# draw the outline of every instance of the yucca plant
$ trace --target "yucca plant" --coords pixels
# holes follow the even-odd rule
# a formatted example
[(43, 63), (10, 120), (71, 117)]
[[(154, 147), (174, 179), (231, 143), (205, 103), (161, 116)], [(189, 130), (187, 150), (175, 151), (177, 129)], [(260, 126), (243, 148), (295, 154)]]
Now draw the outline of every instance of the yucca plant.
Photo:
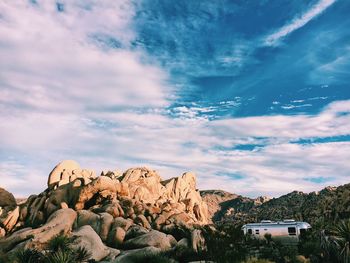
[(75, 262), (75, 260), (74, 256), (71, 251), (72, 250), (65, 250), (59, 249), (59, 250), (53, 253), (48, 254), (45, 258), (45, 263), (68, 263)]
[(47, 249), (47, 253), (45, 256), (45, 263), (58, 263), (74, 262), (76, 263), (89, 261), (91, 257), (91, 253), (84, 247), (79, 247), (75, 248), (72, 246), (74, 239), (65, 235), (61, 234), (54, 237), (48, 242)]
[(73, 241), (72, 238), (69, 237), (64, 235), (58, 235), (54, 237), (48, 242), (48, 244), (47, 249), (51, 251), (56, 251), (60, 250), (65, 251), (72, 249), (70, 247)]
[(336, 225), (331, 229), (331, 239), (330, 237), (333, 246), (335, 247), (339, 261), (345, 263), (350, 263), (350, 220), (344, 220), (346, 221), (342, 221)]
[(16, 251), (15, 255), (14, 253), (13, 261), (17, 263), (36, 263), (43, 262), (43, 257), (42, 253), (35, 249), (22, 249), (17, 251)]
[(91, 257), (92, 254), (84, 247), (78, 247), (78, 248), (73, 250), (74, 257), (76, 262), (83, 262), (88, 261)]

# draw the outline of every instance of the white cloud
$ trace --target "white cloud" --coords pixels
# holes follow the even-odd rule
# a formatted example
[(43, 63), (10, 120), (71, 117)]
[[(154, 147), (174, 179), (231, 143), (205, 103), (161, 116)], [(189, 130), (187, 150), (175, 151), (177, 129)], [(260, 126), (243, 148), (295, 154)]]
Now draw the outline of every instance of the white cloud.
[(338, 113), (350, 113), (350, 102), (348, 101), (340, 101), (330, 104), (324, 111), (317, 115), (313, 116), (306, 115), (286, 116), (282, 115), (253, 117), (232, 119), (220, 120), (213, 122), (214, 129), (223, 136), (230, 137), (230, 135), (235, 136), (275, 137), (288, 139), (289, 140), (295, 138), (319, 137), (336, 136), (349, 134), (350, 128), (350, 118), (349, 114), (345, 114), (338, 116)]
[(126, 44), (132, 39), (132, 31), (128, 26), (133, 14), (132, 6), (125, 1), (106, 1), (101, 5), (92, 4), (90, 9), (86, 9), (70, 2), (66, 3), (66, 12), (60, 13), (55, 11), (55, 1), (41, 1), (37, 6), (25, 1), (6, 1), (0, 3), (1, 20), (0, 27), (1, 86), (0, 101), (4, 104), (37, 108), (41, 110), (68, 111), (80, 109), (122, 106), (134, 107), (157, 106), (166, 106), (170, 89), (166, 89), (167, 74), (155, 66), (145, 64), (145, 55), (136, 51), (130, 51), (126, 48), (106, 51), (101, 50), (90, 41), (90, 35), (95, 32), (104, 32)]
[[(21, 116), (14, 116), (0, 125), (1, 137), (0, 142), (3, 147), (34, 160), (21, 165), (29, 170), (26, 177), (24, 173), (18, 178), (7, 175), (2, 184), (16, 193), (30, 193), (35, 189), (42, 190), (42, 186), (31, 184), (33, 174), (38, 181), (46, 182), (46, 176), (60, 159), (76, 159), (83, 167), (92, 168), (97, 170), (118, 168), (122, 170), (139, 165), (147, 165), (159, 171), (163, 178), (168, 178), (189, 170), (197, 172), (199, 188), (204, 189), (220, 188), (228, 191), (254, 196), (262, 194), (275, 196), (294, 190), (310, 191), (319, 189), (326, 184), (339, 184), (347, 182), (350, 167), (347, 161), (350, 156), (350, 142), (345, 142), (304, 145), (293, 144), (288, 141), (307, 137), (348, 135), (349, 116), (338, 112), (350, 112), (350, 101), (340, 101), (330, 105), (317, 116), (267, 116), (211, 121), (178, 118), (173, 119), (165, 115), (154, 113), (120, 112), (112, 113), (95, 112), (90, 114), (89, 119), (82, 118), (78, 115), (62, 116), (60, 114), (28, 112)], [(241, 144), (258, 144), (262, 142), (266, 146), (255, 151), (236, 150), (233, 146)], [(331, 178), (321, 185), (304, 179), (321, 178)], [(237, 174), (244, 177), (240, 180), (229, 174)], [(269, 137), (263, 140), (254, 137)], [(16, 159), (19, 164), (22, 159)], [(24, 190), (24, 184), (29, 187)], [(100, 123), (105, 123), (101, 128)]]
[(294, 31), (304, 26), (313, 19), (319, 15), (323, 12), (333, 4), (334, 4), (336, 0), (320, 0), (317, 4), (313, 6), (299, 17), (295, 18), (287, 24), (282, 27), (276, 31), (269, 35), (264, 38), (264, 45), (271, 46), (275, 45), (283, 38), (287, 36), (293, 32)]

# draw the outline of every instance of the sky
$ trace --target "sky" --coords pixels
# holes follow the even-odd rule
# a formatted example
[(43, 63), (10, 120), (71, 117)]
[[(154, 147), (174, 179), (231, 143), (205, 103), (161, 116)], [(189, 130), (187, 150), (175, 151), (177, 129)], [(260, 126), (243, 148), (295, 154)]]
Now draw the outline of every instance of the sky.
[(219, 189), (252, 197), (263, 195), (276, 197), (294, 190), (308, 192), (321, 190), (324, 186), (350, 183), (350, 0), (309, 0), (214, 1), (104, 0), (2, 0), (0, 4), (0, 186), (21, 197), (43, 191), (46, 187), (47, 177), (56, 164), (65, 159), (74, 159), (84, 168), (95, 169), (98, 175), (102, 170), (125, 170), (131, 167), (147, 166), (158, 171), (163, 179), (178, 176), (187, 171), (196, 172), (198, 189)]

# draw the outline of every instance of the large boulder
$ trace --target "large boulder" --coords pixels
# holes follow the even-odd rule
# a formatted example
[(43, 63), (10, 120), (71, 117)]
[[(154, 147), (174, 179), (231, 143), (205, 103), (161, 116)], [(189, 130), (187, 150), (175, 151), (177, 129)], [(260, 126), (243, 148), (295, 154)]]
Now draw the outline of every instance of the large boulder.
[(83, 247), (87, 249), (87, 250), (91, 252), (91, 259), (93, 259), (97, 261), (99, 261), (107, 257), (110, 253), (110, 249), (107, 248), (103, 243), (101, 239), (98, 234), (94, 231), (92, 227), (88, 225), (85, 225), (80, 228), (76, 231), (71, 234), (75, 238), (74, 242), (72, 246), (74, 248)]
[(123, 242), (125, 238), (126, 232), (123, 228), (119, 227), (116, 227), (112, 229), (112, 230), (109, 234), (108, 238), (108, 242), (109, 246), (116, 248), (120, 247)]
[[(63, 180), (68, 180), (67, 183), (69, 182), (69, 175), (72, 174), (74, 170), (81, 170), (80, 165), (76, 162), (72, 160), (66, 160), (61, 162), (53, 169), (49, 175), (48, 182), (48, 186), (49, 188), (53, 187)], [(68, 178), (63, 178), (67, 176), (68, 176)]]
[(90, 225), (94, 230), (96, 233), (100, 233), (101, 228), (100, 219), (100, 215), (94, 213), (88, 210), (79, 210), (77, 213), (78, 215), (76, 223), (76, 227), (79, 228), (86, 225)]
[(87, 169), (81, 169), (79, 164), (76, 162), (72, 160), (65, 160), (58, 164), (52, 171), (49, 175), (48, 182), (48, 186), (50, 189), (55, 188), (58, 186), (66, 185), (67, 184), (74, 181), (78, 178), (82, 179), (82, 180), (84, 184), (88, 184), (92, 179), (96, 178), (95, 172)]
[(0, 187), (0, 207), (4, 208), (6, 207), (10, 207), (10, 210), (15, 207), (17, 206), (16, 201), (12, 193), (9, 192), (3, 188)]
[(11, 231), (15, 226), (19, 218), (20, 214), (19, 206), (17, 206), (14, 210), (8, 213), (7, 216), (2, 222), (0, 221), (7, 232)]
[(0, 241), (0, 248), (5, 251), (9, 251), (16, 245), (26, 240), (26, 247), (35, 248), (41, 249), (50, 239), (57, 235), (62, 234), (66, 234), (71, 231), (73, 223), (76, 221), (77, 214), (74, 210), (67, 208), (69, 209), (61, 209), (52, 214), (44, 225), (40, 227), (35, 229), (29, 228), (25, 228), (15, 232), (11, 235), (1, 240)]
[(165, 234), (156, 230), (153, 230), (147, 233), (128, 240), (123, 243), (125, 247), (130, 249), (135, 248), (133, 249), (140, 248), (150, 246), (156, 247), (161, 249), (162, 250), (168, 250), (176, 245), (177, 243), (174, 237), (170, 235)]
[(125, 219), (121, 217), (117, 217), (119, 218), (115, 218), (113, 222), (110, 230), (108, 234), (108, 244), (113, 247), (118, 247), (123, 243), (126, 233), (127, 230), (133, 225), (133, 221), (130, 219)]
[(126, 233), (125, 238), (125, 240), (128, 240), (145, 234), (149, 232), (149, 230), (139, 225), (134, 225), (130, 227)]
[[(147, 260), (153, 258), (151, 257), (161, 253), (161, 249), (155, 247), (149, 246), (151, 247), (146, 247), (139, 249), (127, 250), (122, 252), (113, 262), (114, 263), (133, 263), (146, 262), (145, 260)], [(153, 261), (149, 261), (147, 262), (152, 262)]]
[(99, 235), (104, 243), (105, 241), (106, 243), (108, 236), (108, 235), (110, 231), (113, 224), (114, 220), (113, 216), (108, 213), (100, 213), (100, 230)]

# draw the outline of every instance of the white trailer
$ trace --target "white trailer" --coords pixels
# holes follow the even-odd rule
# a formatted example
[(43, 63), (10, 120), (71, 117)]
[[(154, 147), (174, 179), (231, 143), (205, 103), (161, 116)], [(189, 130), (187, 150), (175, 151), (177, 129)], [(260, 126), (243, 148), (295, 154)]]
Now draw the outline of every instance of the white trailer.
[(284, 243), (296, 243), (300, 240), (300, 235), (312, 228), (311, 225), (305, 222), (300, 222), (293, 220), (286, 220), (275, 222), (268, 220), (264, 220), (259, 223), (250, 223), (242, 226), (242, 229), (245, 235), (250, 235), (255, 238), (264, 239), (266, 234), (270, 234), (273, 239), (278, 240)]

